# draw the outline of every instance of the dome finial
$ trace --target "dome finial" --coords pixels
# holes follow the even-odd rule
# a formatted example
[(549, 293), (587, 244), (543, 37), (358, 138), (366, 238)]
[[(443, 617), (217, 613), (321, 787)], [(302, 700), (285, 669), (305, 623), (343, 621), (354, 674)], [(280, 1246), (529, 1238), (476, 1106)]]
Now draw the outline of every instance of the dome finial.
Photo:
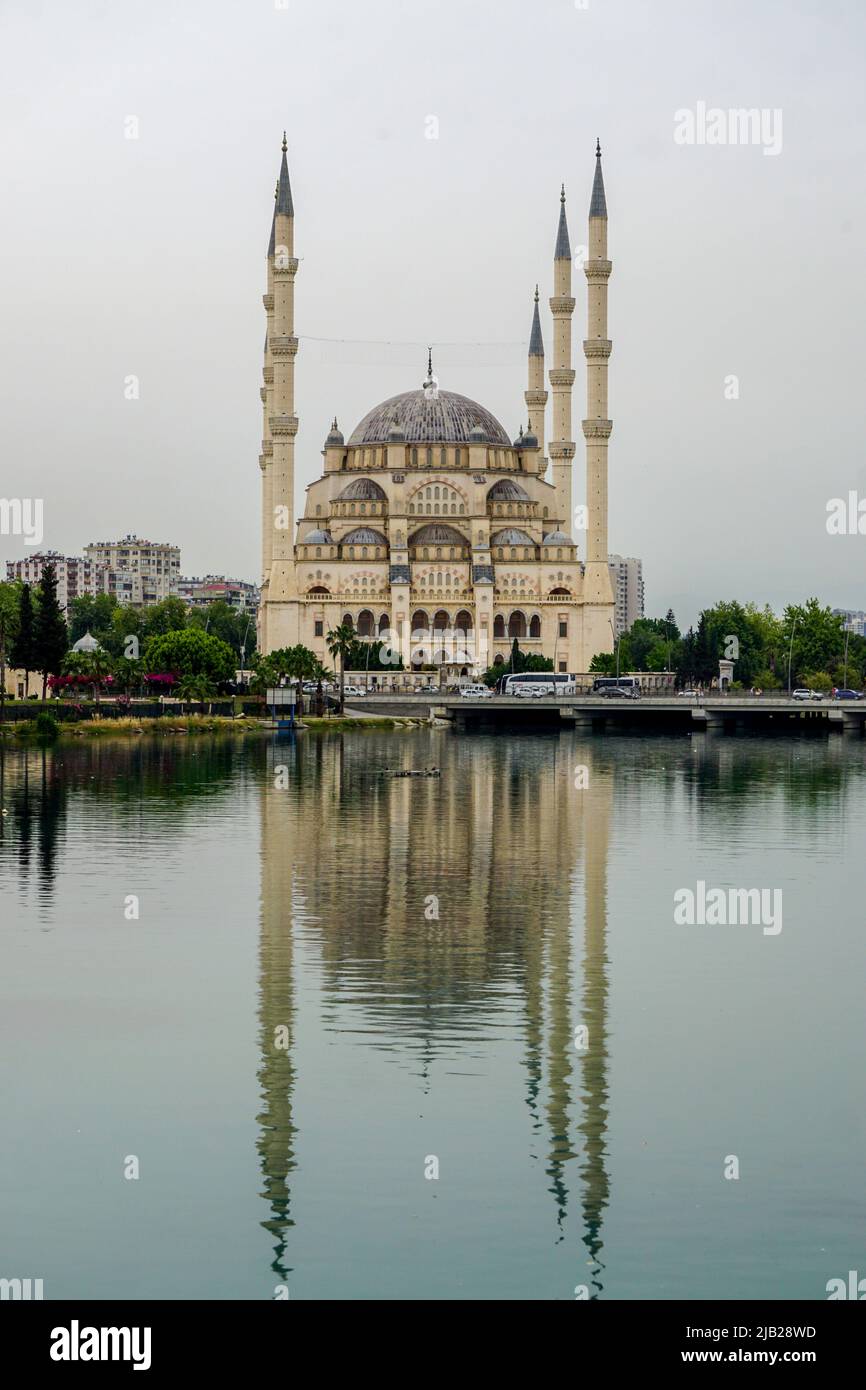
[(284, 129), (283, 133), (282, 146), (282, 152), (283, 154), (287, 153), (287, 145), (286, 132)]
[(601, 157), (601, 152), (600, 141), (598, 137), (597, 138), (596, 157), (599, 158)]
[(535, 287), (534, 301), (537, 305), (539, 301), (539, 292), (538, 283)]
[(432, 347), (428, 347), (428, 378), (432, 378)]
[(564, 204), (566, 199), (565, 198), (565, 187), (563, 181), (561, 188), (561, 203)]

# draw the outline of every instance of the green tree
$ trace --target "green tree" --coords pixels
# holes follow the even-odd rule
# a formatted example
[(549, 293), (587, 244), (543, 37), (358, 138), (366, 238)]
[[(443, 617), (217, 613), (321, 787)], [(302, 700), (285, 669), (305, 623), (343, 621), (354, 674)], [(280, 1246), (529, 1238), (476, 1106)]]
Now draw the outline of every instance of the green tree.
[(235, 671), (235, 656), (231, 649), (221, 640), (194, 627), (184, 630), (175, 630), (149, 639), (146, 644), (143, 657), (146, 670), (151, 673), (162, 672), (173, 672), (182, 679), (188, 676), (206, 676), (211, 682), (220, 683), (233, 679)]
[(845, 640), (842, 615), (832, 613), (830, 607), (822, 607), (814, 596), (803, 605), (789, 605), (784, 609), (783, 621), (786, 671), (792, 636), (793, 644), (791, 659), (792, 685), (799, 682), (807, 671), (828, 672), (844, 656)]
[(0, 724), (5, 720), (6, 681), (6, 669), (9, 652), (13, 649), (19, 632), (20, 614), (20, 597), (18, 584), (0, 582)]
[(118, 607), (116, 596), (111, 594), (85, 595), (75, 598), (69, 606), (68, 613), (69, 639), (73, 645), (88, 632), (106, 646), (112, 632), (112, 623), (114, 611)]
[(188, 609), (183, 600), (176, 596), (171, 596), (159, 603), (143, 609), (142, 614), (143, 632), (146, 639), (185, 630), (188, 623)]
[(68, 632), (65, 620), (57, 598), (57, 579), (54, 565), (49, 563), (44, 566), (41, 579), (36, 589), (36, 608), (34, 624), (34, 647), (35, 669), (42, 673), (42, 699), (45, 701), (48, 677), (60, 673), (64, 657), (68, 648)]
[(29, 696), (29, 675), (36, 667), (36, 657), (35, 616), (32, 593), (29, 585), (25, 584), (21, 586), (17, 630), (10, 654), (10, 661), (12, 666), (23, 671), (25, 679), (25, 697)]
[[(204, 701), (211, 701), (216, 693), (213, 683), (203, 674), (185, 676), (180, 683), (178, 693), (182, 702), (189, 701), (193, 702), (198, 701), (201, 706), (201, 712), (204, 713)], [(208, 714), (212, 707), (209, 703)]]
[(344, 709), (344, 693), (347, 658), (351, 653), (355, 639), (354, 629), (350, 626), (345, 624), (341, 624), (327, 633), (326, 642), (329, 652), (335, 660), (339, 659), (340, 664), (339, 681), (339, 712), (342, 716)]

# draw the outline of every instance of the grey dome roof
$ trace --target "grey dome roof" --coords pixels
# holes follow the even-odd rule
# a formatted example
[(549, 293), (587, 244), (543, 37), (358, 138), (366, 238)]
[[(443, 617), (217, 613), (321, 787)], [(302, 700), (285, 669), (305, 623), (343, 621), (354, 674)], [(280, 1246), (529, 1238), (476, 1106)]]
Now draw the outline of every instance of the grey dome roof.
[(510, 440), (500, 422), (481, 405), (457, 393), (441, 390), (426, 392), (420, 388), (390, 398), (374, 408), (363, 418), (350, 437), (349, 446), (386, 443), (395, 424), (404, 434), (408, 443), (469, 443), (471, 435), (497, 447), (510, 447)]
[(387, 539), (379, 532), (367, 527), (358, 527), (346, 534), (342, 539), (341, 544), (364, 544), (382, 546), (387, 546)]
[(314, 529), (301, 539), (300, 544), (333, 544), (335, 543), (331, 534), (323, 529)]
[(90, 653), (102, 650), (101, 645), (89, 631), (72, 646), (72, 651), (76, 653)]
[(499, 501), (503, 500), (524, 501), (530, 501), (528, 493), (517, 483), (509, 479), (502, 479), (495, 483), (488, 493), (488, 499)]
[(426, 544), (469, 545), (466, 537), (455, 528), (439, 523), (433, 523), (424, 526), (410, 538), (411, 545)]
[(533, 545), (536, 543), (532, 539), (524, 530), (515, 528), (507, 528), (491, 536), (491, 545)]
[(369, 478), (360, 478), (351, 482), (345, 487), (336, 500), (342, 501), (347, 500), (369, 500), (382, 501), (387, 500), (387, 494), (379, 484)]
[(559, 530), (557, 530), (543, 537), (542, 545), (575, 545), (574, 541), (570, 536)]

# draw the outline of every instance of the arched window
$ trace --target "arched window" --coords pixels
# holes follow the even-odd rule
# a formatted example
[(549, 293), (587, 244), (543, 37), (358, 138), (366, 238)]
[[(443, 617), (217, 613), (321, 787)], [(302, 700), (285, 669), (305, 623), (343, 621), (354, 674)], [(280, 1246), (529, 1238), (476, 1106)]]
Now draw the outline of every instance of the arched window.
[(454, 454), (454, 458), (455, 466), (459, 467), (461, 463), (461, 450), (459, 448), (455, 448)]
[(471, 614), (467, 610), (462, 610), (456, 614), (455, 623), (455, 628), (462, 632), (469, 632), (473, 630), (473, 623)]
[(429, 620), (427, 612), (423, 610), (417, 610), (412, 618), (412, 633), (413, 637), (418, 634), (426, 633), (429, 628)]
[(381, 613), (379, 621), (379, 633), (380, 635), (388, 631), (390, 627), (390, 621), (388, 613)]
[(315, 546), (315, 554), (316, 558), (321, 558), (322, 552), (321, 546)]
[(315, 513), (317, 516), (321, 515), (321, 505), (317, 504), (315, 508)]
[(410, 503), (408, 509), (409, 515), (414, 514), (414, 509), (415, 511), (414, 504)]
[(465, 513), (465, 508), (464, 504), (461, 503), (459, 506), (459, 514), (462, 515)]
[(432, 467), (433, 458), (432, 453), (432, 448), (428, 446), (426, 450), (426, 461), (428, 467)]
[(351, 629), (354, 629), (354, 622), (351, 613), (344, 613), (341, 624)]
[(440, 450), (440, 466), (445, 469), (446, 466), (446, 450), (444, 446)]
[(505, 635), (505, 630), (504, 619), (502, 615), (496, 615), (494, 619), (494, 627), (493, 631), (494, 639), (504, 639)]
[(416, 446), (413, 446), (411, 452), (411, 461), (413, 467), (417, 467), (418, 459), (418, 450)]
[(560, 561), (563, 557), (563, 553), (562, 548), (557, 548), (556, 557)]
[(433, 490), (433, 494), (434, 498), (439, 499), (440, 497), (440, 489), (437, 485)]
[(511, 638), (522, 638), (526, 636), (526, 624), (525, 615), (519, 610), (511, 614), (508, 625), (508, 636)]
[(374, 621), (373, 614), (368, 610), (362, 610), (358, 616), (358, 625), (357, 627), (358, 635), (362, 637), (372, 637), (374, 634)]
[(497, 667), (504, 664), (504, 658), (501, 654), (497, 654), (494, 658), (493, 665)]
[(529, 630), (529, 635), (530, 639), (541, 639), (541, 621), (539, 615), (533, 615), (530, 621)]
[(442, 631), (447, 629), (450, 625), (450, 621), (448, 613), (443, 610), (438, 610), (434, 616), (433, 625), (434, 631)]
[(367, 558), (368, 550), (367, 546), (363, 546), (361, 553), (363, 558)]
[(569, 596), (570, 592), (567, 588), (561, 587), (555, 587), (550, 592), (550, 596)]

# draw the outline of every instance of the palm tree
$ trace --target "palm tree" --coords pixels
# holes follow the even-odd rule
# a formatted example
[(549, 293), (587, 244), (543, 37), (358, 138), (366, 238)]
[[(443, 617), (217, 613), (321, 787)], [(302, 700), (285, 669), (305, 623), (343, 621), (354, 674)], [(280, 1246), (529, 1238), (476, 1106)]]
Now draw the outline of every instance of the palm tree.
[[(188, 700), (192, 702), (199, 701), (201, 705), (201, 713), (204, 714), (204, 704), (206, 700), (211, 701), (215, 692), (213, 684), (202, 674), (196, 675), (186, 675), (181, 681), (178, 692), (182, 702), (182, 711), (184, 702)], [(211, 710), (210, 705), (209, 704), (208, 714)]]
[(344, 711), (344, 691), (346, 662), (352, 651), (355, 640), (355, 633), (353, 628), (346, 624), (341, 624), (329, 631), (326, 638), (327, 647), (330, 653), (335, 659), (339, 656), (340, 664), (340, 683), (339, 712), (341, 716)]

